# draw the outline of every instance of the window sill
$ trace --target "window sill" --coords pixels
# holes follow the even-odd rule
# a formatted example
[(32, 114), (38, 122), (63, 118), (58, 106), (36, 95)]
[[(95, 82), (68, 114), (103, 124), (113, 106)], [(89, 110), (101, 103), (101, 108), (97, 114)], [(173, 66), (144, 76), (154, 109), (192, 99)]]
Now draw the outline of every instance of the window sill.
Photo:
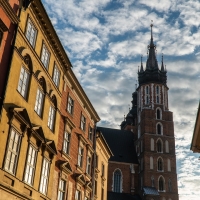
[(82, 167), (77, 164), (76, 166), (78, 171), (82, 173), (83, 173), (83, 171)]
[(61, 156), (67, 160), (71, 160), (71, 159), (70, 155), (66, 153), (63, 151), (61, 152)]
[(91, 175), (86, 172), (86, 176), (90, 181), (91, 179)]

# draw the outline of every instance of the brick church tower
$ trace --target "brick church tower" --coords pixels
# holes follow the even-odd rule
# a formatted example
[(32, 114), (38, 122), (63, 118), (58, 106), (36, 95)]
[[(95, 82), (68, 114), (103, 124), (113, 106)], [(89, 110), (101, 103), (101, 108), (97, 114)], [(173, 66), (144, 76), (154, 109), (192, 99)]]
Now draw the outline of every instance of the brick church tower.
[(138, 82), (139, 84), (136, 90), (133, 94), (132, 108), (121, 125), (121, 129), (133, 131), (135, 135), (135, 145), (139, 163), (139, 172), (138, 176), (139, 182), (139, 193), (142, 199), (153, 200), (178, 200), (177, 178), (176, 169), (175, 141), (174, 134), (173, 113), (169, 111), (168, 102), (167, 72), (163, 62), (163, 55), (160, 70), (156, 57), (156, 47), (154, 44), (152, 30), (153, 25), (151, 25), (151, 36), (150, 45), (148, 45), (148, 58), (146, 64), (146, 69), (144, 69), (142, 61), (140, 69), (138, 71)]

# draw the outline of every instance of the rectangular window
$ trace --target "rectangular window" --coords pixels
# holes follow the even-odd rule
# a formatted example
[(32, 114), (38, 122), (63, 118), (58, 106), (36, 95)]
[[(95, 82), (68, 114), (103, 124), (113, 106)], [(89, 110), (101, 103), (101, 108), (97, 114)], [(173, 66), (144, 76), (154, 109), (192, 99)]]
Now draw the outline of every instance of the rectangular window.
[(24, 181), (29, 184), (32, 185), (33, 183), (35, 169), (36, 161), (36, 156), (37, 152), (35, 148), (34, 149), (32, 145), (30, 145), (29, 148), (27, 160), (26, 166), (25, 173)]
[(71, 114), (73, 114), (74, 105), (74, 101), (69, 95), (68, 100), (67, 111)]
[(60, 180), (59, 185), (58, 196), (58, 200), (64, 200), (65, 199), (65, 195), (66, 181), (62, 180)]
[(1, 47), (1, 43), (3, 38), (3, 32), (0, 28), (0, 45)]
[(75, 196), (75, 200), (81, 200), (81, 192), (78, 190), (76, 190)]
[(90, 175), (91, 171), (91, 157), (89, 156), (87, 156), (87, 160), (86, 173)]
[(101, 200), (104, 200), (104, 189), (102, 187), (101, 194)]
[(103, 178), (104, 176), (104, 172), (105, 168), (104, 170), (105, 167), (103, 163), (102, 166), (102, 174), (101, 174)]
[(48, 123), (48, 127), (53, 131), (54, 130), (55, 116), (55, 110), (51, 105), (49, 111)]
[(98, 155), (96, 155), (96, 160), (95, 167), (98, 168)]
[(78, 156), (78, 166), (82, 167), (83, 156), (83, 152), (85, 150), (81, 147), (79, 147)]
[(48, 68), (50, 56), (50, 53), (47, 48), (45, 44), (44, 43), (42, 47), (41, 60), (44, 65), (47, 70)]
[(47, 192), (48, 180), (49, 176), (49, 172), (50, 164), (47, 160), (47, 159), (44, 158), (42, 168), (40, 183), (39, 191), (44, 194), (48, 193)]
[(43, 115), (42, 114), (42, 112), (43, 106), (44, 96), (43, 92), (39, 89), (38, 88), (37, 93), (35, 105), (35, 108), (34, 109), (39, 116)]
[(35, 27), (30, 19), (28, 19), (27, 27), (26, 32), (26, 37), (33, 48), (34, 47), (35, 47), (36, 38), (37, 32), (36, 28)]
[(85, 131), (86, 119), (82, 114), (81, 116), (81, 128), (84, 132)]
[(26, 99), (27, 95), (28, 88), (29, 82), (29, 76), (30, 76), (28, 72), (26, 71), (24, 67), (21, 67), (20, 75), (18, 85), (18, 89), (17, 89), (22, 96)]
[(53, 80), (57, 87), (59, 87), (60, 77), (60, 72), (57, 66), (55, 65), (54, 64), (53, 78)]
[(70, 142), (71, 134), (69, 134), (69, 133), (65, 131), (64, 135), (63, 148), (64, 153), (69, 154), (69, 150)]
[(88, 137), (90, 141), (93, 141), (93, 128), (91, 127), (89, 127), (89, 130)]
[(95, 192), (94, 192), (96, 196), (97, 194), (97, 180), (95, 180), (95, 183), (94, 188)]
[(13, 129), (12, 128), (10, 135), (8, 146), (7, 152), (6, 154), (5, 165), (4, 169), (10, 172), (10, 173), (15, 174), (16, 170), (17, 162), (18, 160), (19, 150), (21, 138), (19, 133)]

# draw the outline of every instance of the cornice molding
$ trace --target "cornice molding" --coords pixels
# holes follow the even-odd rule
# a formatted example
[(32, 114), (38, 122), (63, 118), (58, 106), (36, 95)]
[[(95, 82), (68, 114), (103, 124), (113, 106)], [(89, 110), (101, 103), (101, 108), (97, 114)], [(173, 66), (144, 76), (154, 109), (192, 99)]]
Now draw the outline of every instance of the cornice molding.
[(1, 5), (3, 9), (7, 15), (10, 19), (13, 24), (18, 24), (20, 21), (17, 15), (12, 8), (8, 2), (9, 1), (4, 0), (0, 0), (0, 7)]

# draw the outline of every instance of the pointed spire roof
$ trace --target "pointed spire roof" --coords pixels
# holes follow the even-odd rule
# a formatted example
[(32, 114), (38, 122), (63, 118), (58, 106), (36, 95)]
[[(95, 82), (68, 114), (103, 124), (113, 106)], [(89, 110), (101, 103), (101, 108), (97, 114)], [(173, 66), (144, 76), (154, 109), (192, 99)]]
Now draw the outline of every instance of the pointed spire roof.
[(143, 68), (142, 57), (141, 58), (141, 64), (140, 71), (138, 68), (138, 77), (139, 87), (142, 83), (143, 84), (150, 82), (154, 82), (157, 83), (166, 84), (167, 82), (167, 77), (166, 73), (167, 73), (166, 69), (164, 67), (163, 58), (163, 54), (162, 56), (161, 69), (159, 69), (157, 60), (156, 55), (156, 45), (154, 44), (153, 37), (153, 32), (152, 27), (153, 29), (153, 24), (150, 25), (151, 29), (151, 36), (150, 43), (148, 46), (147, 56), (146, 69)]
[(147, 69), (158, 69), (158, 65), (156, 57), (156, 51), (155, 53), (156, 49), (156, 45), (154, 45), (153, 38), (153, 29), (152, 31), (153, 24), (150, 25), (151, 29), (151, 36), (150, 45), (148, 45), (148, 50), (149, 52), (147, 62)]

